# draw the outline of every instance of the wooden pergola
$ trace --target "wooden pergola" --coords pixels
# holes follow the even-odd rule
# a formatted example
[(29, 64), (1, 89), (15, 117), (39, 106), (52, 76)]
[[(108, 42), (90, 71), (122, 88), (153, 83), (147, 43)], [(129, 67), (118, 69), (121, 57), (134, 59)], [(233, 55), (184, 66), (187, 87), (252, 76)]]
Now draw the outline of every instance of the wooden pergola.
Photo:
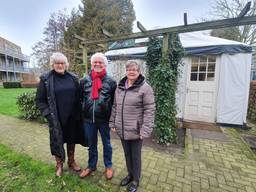
[(169, 38), (169, 34), (172, 33), (177, 33), (175, 34), (182, 33), (200, 31), (213, 29), (233, 27), (236, 26), (249, 25), (256, 24), (256, 16), (245, 16), (248, 12), (250, 10), (251, 2), (248, 2), (241, 12), (237, 18), (224, 19), (220, 20), (204, 22), (189, 24), (187, 22), (187, 13), (184, 13), (184, 25), (170, 27), (152, 30), (146, 30), (140, 22), (137, 22), (137, 26), (141, 32), (127, 34), (117, 35), (113, 35), (104, 29), (102, 29), (103, 33), (107, 36), (107, 38), (95, 40), (88, 40), (75, 34), (75, 38), (81, 40), (80, 48), (82, 48), (83, 52), (83, 63), (86, 69), (86, 74), (88, 73), (87, 52), (87, 46), (92, 45), (100, 45), (115, 41), (132, 39), (136, 39), (150, 37), (163, 36), (163, 48), (162, 50), (164, 54), (167, 53), (169, 45), (168, 46)]

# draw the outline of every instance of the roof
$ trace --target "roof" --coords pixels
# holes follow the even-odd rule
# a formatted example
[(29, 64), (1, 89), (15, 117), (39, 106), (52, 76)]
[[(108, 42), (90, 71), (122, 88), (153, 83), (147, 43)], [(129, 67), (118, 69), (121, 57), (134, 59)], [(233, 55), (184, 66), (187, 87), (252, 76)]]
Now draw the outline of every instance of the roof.
[[(203, 34), (200, 32), (192, 32), (188, 33), (185, 33), (179, 34), (180, 40), (182, 45), (185, 49), (186, 54), (189, 55), (194, 55), (211, 54), (215, 55), (225, 53), (231, 54), (242, 53), (250, 53), (252, 52), (252, 48), (251, 46), (244, 43), (239, 42), (225, 39), (211, 36)], [(140, 58), (144, 56), (147, 50), (147, 47), (143, 46), (145, 47), (136, 47), (120, 49), (112, 50), (108, 51), (105, 53), (107, 57), (111, 58), (116, 57), (120, 57), (121, 55), (129, 57), (136, 57)], [(145, 39), (141, 40), (145, 42), (149, 40), (144, 38)]]

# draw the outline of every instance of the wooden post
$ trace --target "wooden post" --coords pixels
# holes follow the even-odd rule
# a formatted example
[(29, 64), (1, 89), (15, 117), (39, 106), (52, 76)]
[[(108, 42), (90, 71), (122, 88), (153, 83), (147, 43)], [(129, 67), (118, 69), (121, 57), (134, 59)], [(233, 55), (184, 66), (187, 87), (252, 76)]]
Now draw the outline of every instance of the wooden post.
[(137, 26), (140, 30), (142, 32), (146, 32), (147, 31), (145, 27), (138, 21), (137, 22)]
[(184, 13), (184, 25), (187, 26), (188, 25), (187, 18), (187, 13)]
[(162, 54), (163, 58), (168, 52), (169, 44), (169, 34), (165, 33), (163, 35), (163, 41)]
[(85, 73), (87, 76), (88, 72), (88, 68), (87, 55), (87, 49), (85, 45), (84, 44), (82, 48), (83, 52), (83, 63), (85, 67)]

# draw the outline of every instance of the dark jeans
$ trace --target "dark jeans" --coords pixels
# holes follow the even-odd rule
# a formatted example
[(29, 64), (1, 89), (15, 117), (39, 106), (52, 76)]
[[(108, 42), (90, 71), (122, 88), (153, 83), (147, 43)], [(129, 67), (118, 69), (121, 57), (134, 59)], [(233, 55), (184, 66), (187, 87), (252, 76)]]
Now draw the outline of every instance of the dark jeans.
[(137, 139), (139, 140), (121, 140), (125, 156), (128, 175), (132, 176), (133, 180), (137, 182), (139, 182), (141, 175), (141, 152), (143, 140)]
[(88, 167), (88, 168), (92, 169), (96, 169), (98, 158), (98, 152), (97, 148), (98, 140), (98, 129), (100, 133), (103, 145), (103, 155), (105, 167), (108, 168), (112, 167), (112, 147), (110, 141), (110, 129), (108, 125), (108, 123), (102, 123), (98, 124), (92, 123), (85, 123), (84, 126), (85, 132), (88, 139), (89, 154)]

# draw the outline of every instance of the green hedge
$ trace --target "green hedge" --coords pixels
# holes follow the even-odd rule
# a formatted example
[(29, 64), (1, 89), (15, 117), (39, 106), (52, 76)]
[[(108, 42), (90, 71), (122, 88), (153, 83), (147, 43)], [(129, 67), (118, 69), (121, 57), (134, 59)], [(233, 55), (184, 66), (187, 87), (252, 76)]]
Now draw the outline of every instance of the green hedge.
[(21, 82), (3, 82), (3, 87), (6, 88), (21, 88)]
[(22, 115), (20, 116), (24, 119), (31, 120), (36, 120), (40, 122), (45, 122), (44, 118), (41, 116), (40, 112), (36, 106), (35, 104), (35, 100), (36, 92), (34, 91), (35, 92), (30, 92), (22, 93), (22, 94), (18, 96), (17, 100), (17, 104), (19, 109), (20, 110)]
[(251, 81), (250, 85), (249, 100), (248, 105), (248, 109), (247, 118), (253, 121), (256, 121), (256, 80), (252, 80), (254, 81)]
[(22, 88), (37, 88), (38, 86), (38, 82), (22, 82), (21, 85)]

